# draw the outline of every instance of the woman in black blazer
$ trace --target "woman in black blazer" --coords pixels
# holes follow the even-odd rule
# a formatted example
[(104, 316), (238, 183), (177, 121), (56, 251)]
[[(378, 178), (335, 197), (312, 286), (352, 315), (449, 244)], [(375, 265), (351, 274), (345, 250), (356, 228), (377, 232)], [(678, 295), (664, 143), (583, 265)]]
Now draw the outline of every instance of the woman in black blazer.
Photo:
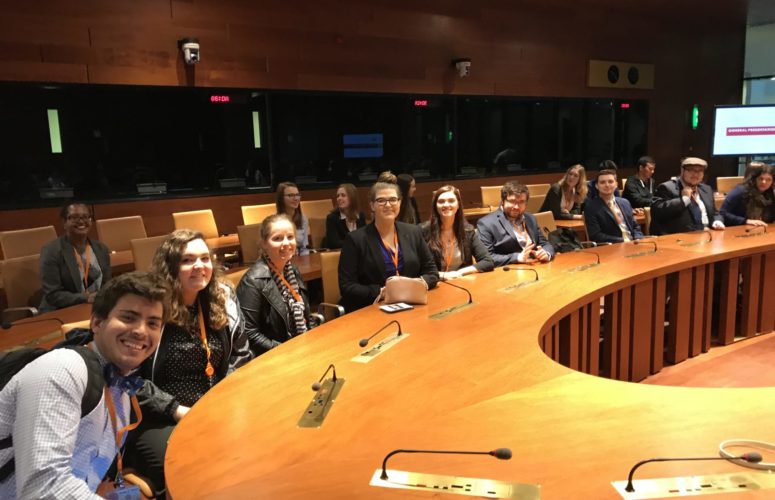
[(582, 220), (582, 206), (587, 197), (588, 187), (584, 167), (579, 164), (570, 167), (560, 182), (553, 184), (549, 190), (539, 212), (552, 211), (555, 220)]
[[(425, 239), (430, 249), (442, 280), (454, 279), (471, 273), (492, 271), (494, 267), (493, 259), (480, 240), (473, 226), (466, 222), (461, 209), (462, 203), (459, 190), (451, 185), (445, 185), (434, 192), (431, 208), (431, 220), (421, 225)], [(476, 258), (476, 265), (472, 262)]]
[(336, 197), (336, 202), (337, 208), (332, 211), (326, 218), (326, 233), (325, 242), (323, 246), (330, 249), (340, 249), (347, 234), (365, 225), (365, 218), (363, 213), (359, 209), (357, 190), (353, 184), (346, 183), (341, 185), (337, 188)]
[(347, 235), (343, 245), (339, 263), (339, 285), (342, 296), (341, 303), (348, 312), (370, 305), (382, 296), (385, 282), (388, 276), (397, 275), (415, 278), (421, 277), (430, 289), (436, 286), (439, 276), (430, 251), (422, 236), (421, 230), (418, 226), (395, 221), (398, 215), (401, 198), (396, 185), (377, 182), (370, 191), (371, 207), (375, 214), (374, 222)]

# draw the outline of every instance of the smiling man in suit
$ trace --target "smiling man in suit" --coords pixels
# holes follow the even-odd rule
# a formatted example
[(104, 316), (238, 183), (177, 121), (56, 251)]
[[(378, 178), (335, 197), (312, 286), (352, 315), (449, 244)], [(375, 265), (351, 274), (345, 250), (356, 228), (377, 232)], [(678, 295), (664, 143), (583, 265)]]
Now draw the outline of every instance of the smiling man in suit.
[(681, 176), (660, 184), (657, 188), (652, 204), (652, 234), (669, 234), (702, 230), (708, 228), (722, 231), (725, 227), (720, 214), (716, 211), (712, 189), (707, 184), (701, 183), (708, 166), (706, 161), (700, 158), (688, 157), (681, 161)]
[(477, 224), (480, 239), (490, 253), (497, 267), (513, 263), (524, 263), (547, 262), (554, 258), (555, 250), (539, 229), (535, 218), (532, 214), (526, 213), (526, 206), (529, 195), (529, 191), (526, 186), (517, 182), (508, 182), (501, 188), (501, 206), (495, 211), (481, 218)]
[(598, 175), (596, 183), (599, 196), (587, 202), (584, 214), (587, 230), (590, 240), (600, 243), (617, 243), (635, 240), (643, 238), (643, 234), (633, 215), (633, 210), (628, 200), (613, 195), (617, 185), (617, 174), (615, 170), (601, 170)]

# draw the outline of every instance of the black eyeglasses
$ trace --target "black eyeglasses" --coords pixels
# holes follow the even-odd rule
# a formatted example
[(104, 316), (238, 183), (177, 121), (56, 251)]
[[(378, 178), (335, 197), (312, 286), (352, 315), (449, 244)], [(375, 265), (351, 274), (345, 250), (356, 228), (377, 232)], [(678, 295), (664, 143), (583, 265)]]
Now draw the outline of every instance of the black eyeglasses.
[(77, 222), (75, 221), (81, 222), (79, 221), (89, 222), (93, 219), (91, 215), (82, 215), (72, 214), (67, 216), (67, 220), (71, 222)]
[(389, 198), (376, 198), (375, 203), (379, 206), (384, 206), (388, 204), (391, 205), (395, 205), (399, 202), (399, 198), (395, 197), (391, 197)]

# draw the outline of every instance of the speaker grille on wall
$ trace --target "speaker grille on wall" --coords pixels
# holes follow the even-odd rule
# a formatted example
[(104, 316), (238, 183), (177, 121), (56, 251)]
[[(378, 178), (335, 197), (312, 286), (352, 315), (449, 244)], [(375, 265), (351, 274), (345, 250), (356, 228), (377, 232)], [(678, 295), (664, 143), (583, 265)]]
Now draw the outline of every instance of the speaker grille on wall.
[(634, 63), (615, 61), (593, 60), (589, 60), (588, 71), (588, 87), (620, 88), (637, 89), (653, 89), (655, 68), (653, 64)]

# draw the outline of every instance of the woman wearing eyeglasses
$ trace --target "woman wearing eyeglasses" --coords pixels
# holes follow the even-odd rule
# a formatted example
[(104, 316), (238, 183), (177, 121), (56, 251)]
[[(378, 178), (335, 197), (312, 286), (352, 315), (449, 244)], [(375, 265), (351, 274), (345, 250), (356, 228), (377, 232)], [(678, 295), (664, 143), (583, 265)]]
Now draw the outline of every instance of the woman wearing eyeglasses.
[(278, 214), (284, 214), (288, 216), (294, 224), (296, 228), (296, 240), (297, 246), (296, 250), (299, 255), (305, 255), (309, 253), (309, 240), (310, 228), (308, 219), (302, 213), (300, 204), (301, 200), (301, 194), (297, 185), (291, 182), (283, 182), (278, 185), (276, 193), (276, 208)]
[(170, 302), (170, 317), (165, 327), (158, 349), (140, 368), (140, 375), (154, 384), (145, 384), (138, 395), (143, 411), (142, 424), (128, 435), (126, 462), (152, 481), (154, 488), (161, 491), (164, 486), (163, 466), (167, 442), (177, 423), (206, 392), (228, 375), (251, 359), (248, 340), (244, 327), (244, 322), (233, 288), (220, 277), (219, 269), (213, 266), (209, 249), (201, 233), (186, 229), (180, 229), (172, 232), (162, 243), (154, 256), (152, 270), (165, 279), (171, 291)]
[(40, 272), (43, 296), (39, 309), (42, 312), (55, 310), (81, 303), (92, 302), (97, 292), (111, 277), (110, 252), (106, 245), (87, 236), (92, 224), (92, 216), (88, 206), (78, 202), (70, 202), (60, 210), (65, 234), (47, 244), (40, 250)]
[[(466, 222), (461, 209), (462, 204), (459, 190), (451, 185), (445, 185), (434, 192), (432, 204), (430, 221), (421, 225), (425, 239), (430, 249), (442, 280), (449, 280), (461, 277), (465, 275), (480, 272), (488, 272), (494, 270), (494, 261), (480, 240), (473, 226)], [(476, 259), (475, 265), (472, 259)]]
[(398, 275), (414, 278), (422, 277), (429, 289), (436, 286), (439, 278), (438, 271), (430, 251), (422, 236), (422, 232), (418, 226), (397, 221), (401, 198), (397, 185), (378, 182), (370, 190), (370, 206), (375, 215), (374, 222), (348, 234), (345, 239), (340, 257), (339, 270), (339, 285), (342, 296), (341, 303), (348, 312), (370, 305), (382, 295), (386, 279), (390, 276)]

